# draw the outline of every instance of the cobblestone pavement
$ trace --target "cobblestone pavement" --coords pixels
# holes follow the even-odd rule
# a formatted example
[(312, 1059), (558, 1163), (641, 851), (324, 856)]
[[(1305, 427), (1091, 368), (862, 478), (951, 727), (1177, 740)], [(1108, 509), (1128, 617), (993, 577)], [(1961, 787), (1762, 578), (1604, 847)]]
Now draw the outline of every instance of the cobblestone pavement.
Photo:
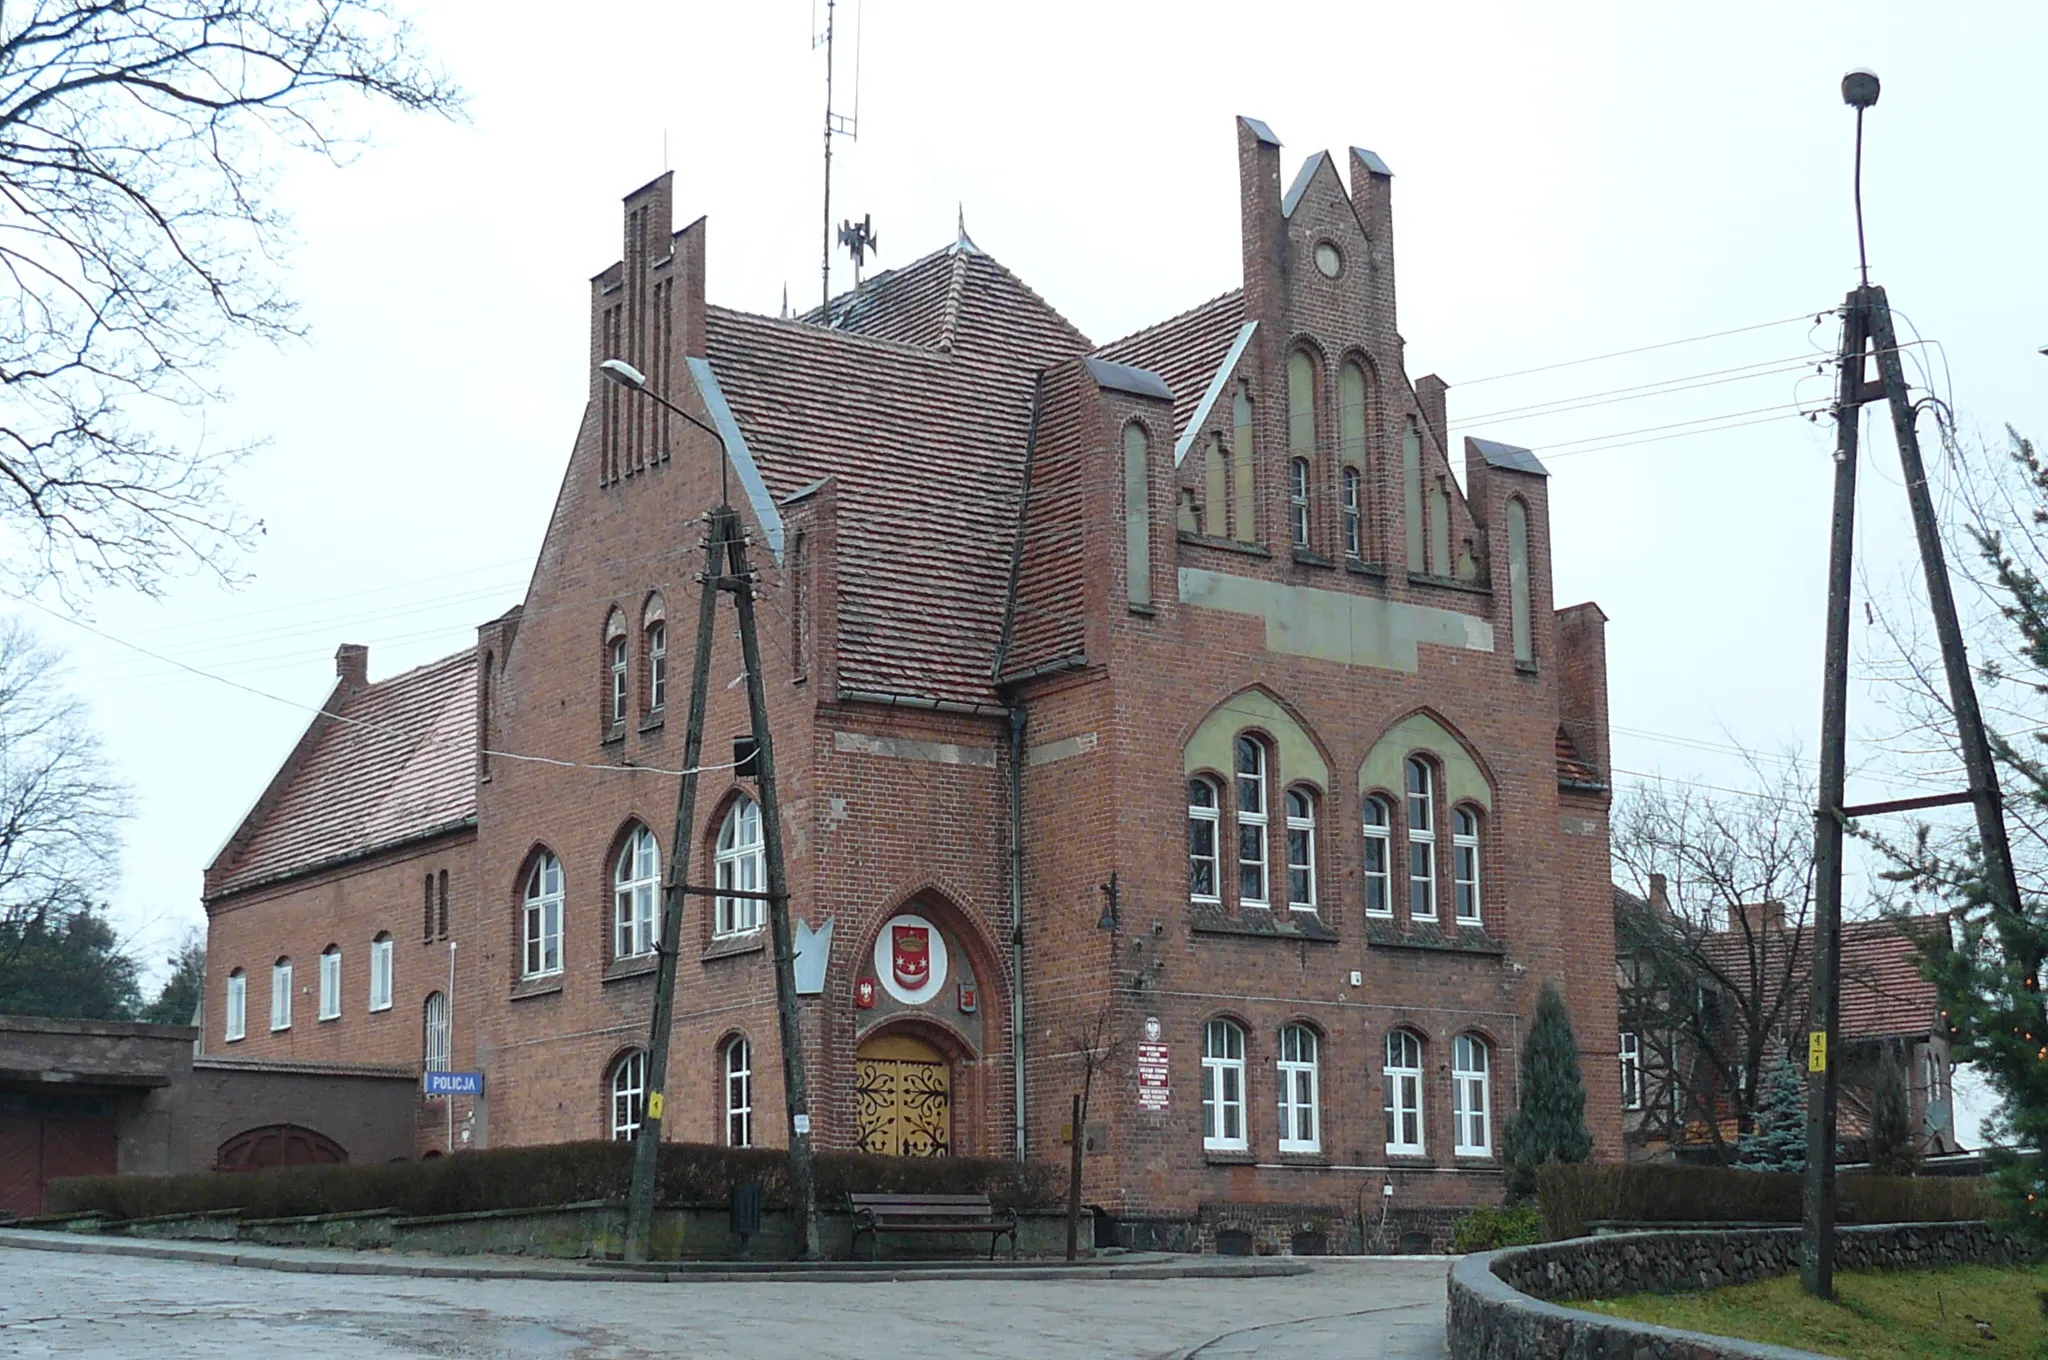
[(1320, 1261), (1304, 1276), (1247, 1279), (614, 1284), (293, 1274), (173, 1261), (0, 1249), (0, 1356), (195, 1357), (272, 1355), (309, 1358), (506, 1357), (541, 1360), (615, 1360), (643, 1356), (815, 1360), (1120, 1357), (1136, 1360), (1230, 1360), (1283, 1356), (1290, 1360), (1441, 1360), (1445, 1264), (1437, 1261)]

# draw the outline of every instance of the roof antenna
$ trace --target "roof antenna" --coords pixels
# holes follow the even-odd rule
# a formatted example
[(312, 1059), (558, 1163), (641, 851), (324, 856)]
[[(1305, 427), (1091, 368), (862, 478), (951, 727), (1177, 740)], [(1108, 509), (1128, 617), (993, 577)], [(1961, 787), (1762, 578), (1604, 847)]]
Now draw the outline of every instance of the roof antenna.
[(834, 107), (834, 54), (837, 0), (826, 0), (825, 26), (821, 34), (814, 32), (813, 48), (825, 48), (826, 102), (824, 132), (824, 163), (822, 277), (821, 313), (824, 325), (831, 326), (831, 253), (834, 235), (831, 219), (831, 166), (833, 137), (840, 134), (857, 141), (861, 22), (865, 3), (856, 10), (856, 67), (854, 79), (854, 108), (850, 115), (837, 114)]
[(783, 286), (781, 314), (781, 319), (787, 321), (790, 317), (790, 312), (788, 286), (786, 281)]
[(1875, 73), (1866, 69), (1857, 69), (1849, 72), (1842, 78), (1841, 89), (1844, 101), (1857, 109), (1854, 184), (1854, 195), (1862, 287), (1869, 288), (1869, 281), (1863, 209), (1861, 195), (1861, 179), (1864, 113), (1878, 101), (1881, 83)]

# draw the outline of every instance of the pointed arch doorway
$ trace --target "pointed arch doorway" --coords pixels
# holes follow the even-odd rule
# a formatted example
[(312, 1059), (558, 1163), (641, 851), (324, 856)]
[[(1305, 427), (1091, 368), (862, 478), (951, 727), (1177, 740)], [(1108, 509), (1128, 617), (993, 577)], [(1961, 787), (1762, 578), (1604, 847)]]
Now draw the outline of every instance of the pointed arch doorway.
[(920, 1038), (898, 1031), (872, 1036), (857, 1048), (856, 1088), (859, 1150), (886, 1155), (947, 1156), (953, 1149), (951, 1064), (942, 1052)]

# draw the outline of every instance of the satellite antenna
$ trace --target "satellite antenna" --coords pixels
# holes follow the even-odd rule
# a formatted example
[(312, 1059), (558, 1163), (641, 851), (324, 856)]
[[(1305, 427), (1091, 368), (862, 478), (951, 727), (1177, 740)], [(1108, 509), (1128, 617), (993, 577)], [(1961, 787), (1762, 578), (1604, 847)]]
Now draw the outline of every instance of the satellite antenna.
[(834, 108), (834, 53), (837, 0), (826, 0), (823, 32), (816, 31), (816, 14), (813, 8), (814, 50), (821, 45), (825, 50), (826, 102), (824, 132), (824, 180), (821, 314), (826, 325), (830, 326), (832, 224), (831, 219), (831, 167), (833, 138), (839, 134), (857, 141), (861, 19), (864, 12), (864, 0), (856, 11), (856, 67), (854, 75), (854, 105), (852, 114), (840, 115)]
[(854, 265), (855, 275), (855, 291), (859, 290), (861, 272), (866, 255), (871, 252), (878, 253), (879, 246), (878, 239), (872, 227), (871, 214), (867, 214), (860, 222), (845, 221), (838, 229), (838, 243), (849, 251)]

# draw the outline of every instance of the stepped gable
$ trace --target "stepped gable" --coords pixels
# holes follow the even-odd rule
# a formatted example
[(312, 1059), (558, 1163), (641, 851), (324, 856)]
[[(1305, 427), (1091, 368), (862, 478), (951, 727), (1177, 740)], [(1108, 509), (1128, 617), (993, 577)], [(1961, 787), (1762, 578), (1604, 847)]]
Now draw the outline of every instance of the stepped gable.
[(283, 787), (266, 794), (208, 875), (206, 897), (213, 898), (430, 835), (474, 820), (477, 698), (474, 648), (340, 695), (336, 704), (316, 720), (311, 748), (299, 763), (282, 773)]
[(1228, 292), (1179, 315), (1108, 344), (1095, 351), (1095, 357), (1149, 370), (1163, 377), (1172, 393), (1176, 439), (1184, 434), (1195, 409), (1245, 322), (1242, 289)]

